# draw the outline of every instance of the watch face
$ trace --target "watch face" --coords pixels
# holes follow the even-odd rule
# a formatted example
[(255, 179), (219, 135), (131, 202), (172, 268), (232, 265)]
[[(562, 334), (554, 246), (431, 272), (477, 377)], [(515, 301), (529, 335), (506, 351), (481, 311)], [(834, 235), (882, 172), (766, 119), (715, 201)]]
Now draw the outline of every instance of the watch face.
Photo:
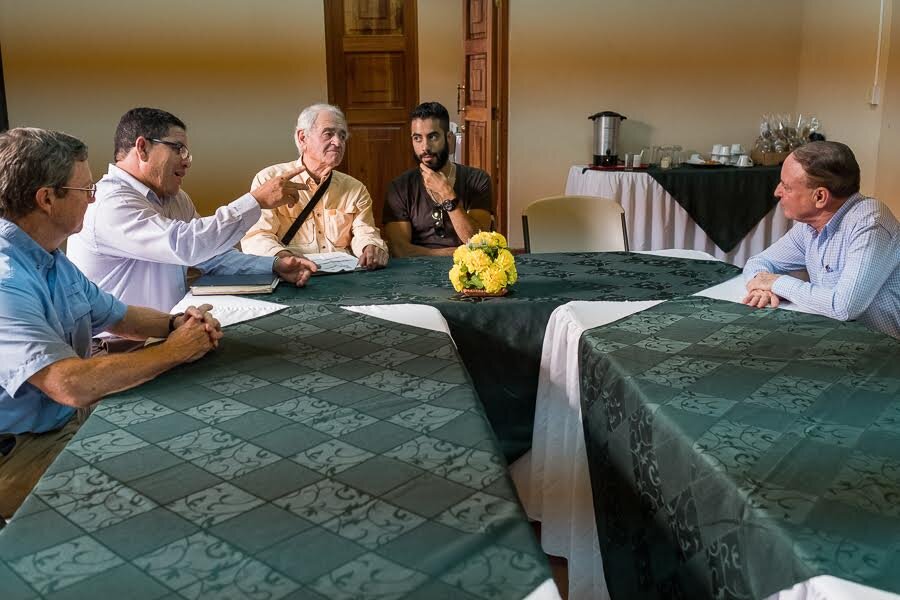
[(449, 200), (445, 200), (441, 205), (444, 210), (448, 212), (454, 210), (457, 204), (457, 199), (451, 199)]

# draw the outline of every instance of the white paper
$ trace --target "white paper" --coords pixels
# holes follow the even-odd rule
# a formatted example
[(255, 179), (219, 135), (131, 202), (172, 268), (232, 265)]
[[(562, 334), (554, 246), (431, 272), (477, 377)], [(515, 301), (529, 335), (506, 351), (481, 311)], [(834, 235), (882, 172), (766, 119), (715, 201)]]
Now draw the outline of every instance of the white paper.
[(304, 257), (316, 263), (318, 267), (318, 273), (338, 273), (342, 272), (353, 271), (358, 268), (358, 259), (351, 254), (340, 252), (329, 252), (325, 253), (319, 253), (305, 254)]
[(213, 306), (211, 313), (220, 323), (222, 327), (261, 317), (278, 311), (286, 307), (285, 305), (237, 296), (225, 295), (213, 295), (195, 296), (188, 292), (182, 300), (171, 309), (172, 314), (183, 312), (190, 306), (199, 306), (203, 304), (209, 304)]

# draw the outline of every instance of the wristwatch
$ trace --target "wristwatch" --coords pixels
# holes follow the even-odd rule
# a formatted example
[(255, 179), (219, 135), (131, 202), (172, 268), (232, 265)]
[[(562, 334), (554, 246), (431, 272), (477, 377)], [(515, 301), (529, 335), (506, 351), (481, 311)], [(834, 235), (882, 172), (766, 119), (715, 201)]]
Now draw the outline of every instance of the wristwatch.
[(449, 213), (454, 210), (457, 206), (458, 202), (458, 198), (451, 198), (443, 201), (440, 205), (443, 210)]

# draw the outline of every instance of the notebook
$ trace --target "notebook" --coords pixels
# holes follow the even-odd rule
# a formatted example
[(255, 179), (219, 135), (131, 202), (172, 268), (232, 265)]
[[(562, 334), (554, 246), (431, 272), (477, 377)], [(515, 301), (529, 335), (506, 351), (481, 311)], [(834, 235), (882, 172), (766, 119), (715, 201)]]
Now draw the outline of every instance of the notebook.
[(261, 274), (223, 275), (205, 275), (197, 279), (190, 288), (192, 295), (226, 295), (271, 293), (279, 283), (279, 277), (271, 273)]

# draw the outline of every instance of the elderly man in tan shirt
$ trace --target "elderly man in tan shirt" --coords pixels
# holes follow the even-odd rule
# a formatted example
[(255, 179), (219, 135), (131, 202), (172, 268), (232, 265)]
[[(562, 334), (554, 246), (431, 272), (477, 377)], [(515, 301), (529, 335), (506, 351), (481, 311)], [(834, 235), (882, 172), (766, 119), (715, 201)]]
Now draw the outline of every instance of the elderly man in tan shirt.
[[(251, 186), (251, 192), (272, 178), (301, 167), (307, 169), (292, 180), (306, 185), (307, 189), (299, 191), (300, 199), (296, 204), (263, 211), (259, 220), (246, 234), (241, 241), (241, 249), (246, 253), (269, 256), (281, 256), (340, 251), (350, 253), (359, 258), (360, 267), (371, 269), (384, 267), (388, 260), (387, 247), (374, 223), (371, 198), (365, 186), (353, 177), (335, 170), (343, 159), (348, 134), (345, 116), (339, 108), (326, 104), (315, 104), (304, 109), (298, 117), (295, 140), (300, 156), (297, 160), (268, 167), (257, 174)], [(326, 191), (290, 240), (282, 241), (313, 196), (330, 175), (331, 180)]]

